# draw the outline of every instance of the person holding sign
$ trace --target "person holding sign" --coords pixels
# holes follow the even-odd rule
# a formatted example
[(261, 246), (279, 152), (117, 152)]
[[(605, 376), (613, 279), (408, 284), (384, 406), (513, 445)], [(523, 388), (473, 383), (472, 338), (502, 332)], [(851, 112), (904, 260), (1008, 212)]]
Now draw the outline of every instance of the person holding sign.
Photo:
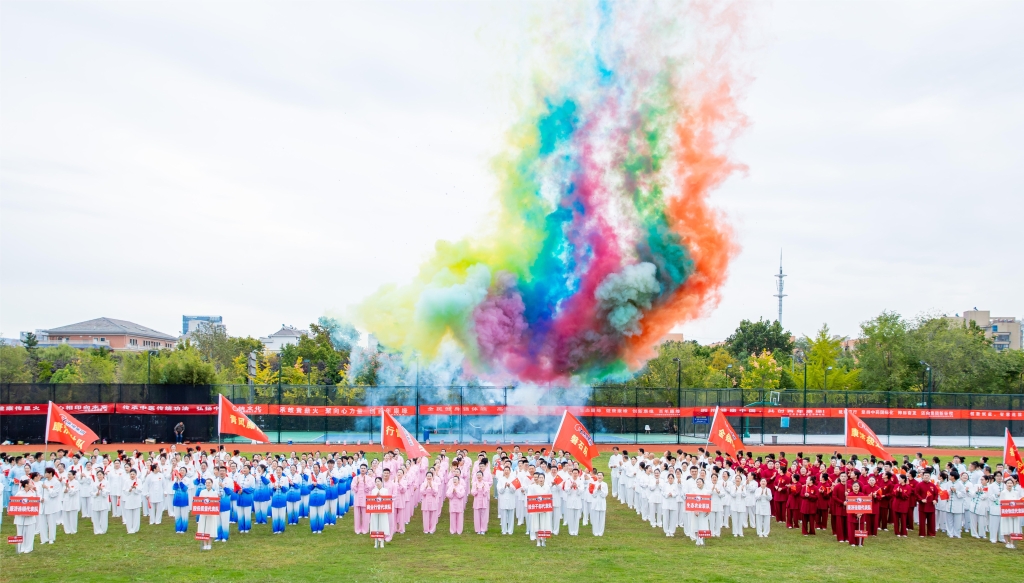
[[(216, 536), (219, 529), (220, 521), (220, 512), (216, 514), (198, 514), (199, 520), (197, 531), (197, 536), (204, 536), (202, 550), (212, 550), (212, 539)], [(196, 495), (195, 499), (204, 497), (217, 499), (219, 495), (218, 491), (214, 486), (214, 481), (211, 477), (204, 480), (205, 487)]]
[(534, 481), (526, 490), (526, 509), (530, 522), (530, 538), (537, 541), (537, 547), (546, 547), (546, 539), (550, 537), (553, 518), (553, 507), (550, 488), (545, 483), (545, 476), (543, 472), (537, 471), (534, 475)]
[(127, 534), (133, 534), (139, 531), (140, 526), (142, 502), (143, 496), (137, 470), (133, 468), (129, 472), (124, 484), (121, 497), (121, 502), (123, 505), (123, 519), (127, 529)]
[(1017, 488), (1016, 479), (1013, 475), (1009, 474), (1004, 477), (1003, 489), (999, 496), (1001, 517), (1000, 524), (1000, 531), (1006, 544), (1006, 548), (1011, 549), (1015, 548), (1012, 536), (1021, 534), (1021, 517), (1016, 512), (1020, 510), (1020, 503), (1022, 499), (1021, 490)]
[(871, 502), (869, 497), (865, 496), (861, 490), (859, 481), (851, 481), (850, 489), (845, 503), (847, 512), (848, 537), (850, 546), (864, 546), (864, 540), (867, 536), (867, 521), (864, 517), (865, 513), (870, 513)]
[(695, 484), (691, 496), (699, 497), (700, 506), (696, 507), (693, 513), (693, 536), (695, 537), (697, 546), (704, 546), (706, 537), (710, 532), (710, 497), (706, 492), (704, 479), (699, 477), (695, 480)]
[[(391, 536), (390, 523), (391, 508), (390, 507), (384, 512), (380, 512), (378, 508), (372, 508), (368, 507), (367, 511), (369, 515), (370, 524), (369, 528), (371, 536), (374, 540), (375, 548), (384, 548), (385, 542), (385, 538)], [(384, 486), (382, 477), (376, 477), (374, 481), (374, 486), (368, 494), (369, 499), (380, 497), (386, 497), (390, 498), (390, 490)]]
[[(19, 489), (9, 501), (8, 512), (13, 516), (17, 534), (23, 541), (15, 546), (18, 553), (31, 553), (34, 548), (35, 529), (38, 521), (39, 497), (33, 477), (37, 473), (31, 472), (28, 477), (21, 480)], [(29, 501), (34, 501), (36, 505), (24, 504)]]

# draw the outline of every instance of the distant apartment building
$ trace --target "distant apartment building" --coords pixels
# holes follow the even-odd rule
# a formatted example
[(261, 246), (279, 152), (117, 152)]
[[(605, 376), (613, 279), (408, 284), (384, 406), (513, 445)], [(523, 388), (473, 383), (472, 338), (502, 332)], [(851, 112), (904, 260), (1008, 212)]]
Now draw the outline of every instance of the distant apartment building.
[(991, 340), (995, 349), (1001, 351), (1009, 349), (1020, 350), (1024, 344), (1024, 338), (1020, 319), (1013, 317), (990, 317), (990, 311), (974, 309), (952, 317), (946, 317), (951, 321), (963, 325), (972, 321), (985, 331), (986, 337)]
[[(36, 335), (40, 346), (50, 346), (60, 344), (68, 344), (77, 348), (89, 348), (106, 347), (115, 350), (140, 350), (174, 348), (177, 342), (176, 337), (128, 321), (102, 317), (95, 319), (45, 330), (38, 330)], [(23, 338), (28, 333), (22, 333)]]
[(308, 335), (308, 331), (304, 330), (300, 330), (292, 326), (282, 324), (282, 328), (276, 332), (266, 337), (262, 337), (259, 339), (263, 344), (266, 350), (272, 352), (280, 352), (287, 344), (297, 345), (302, 335)]
[(182, 336), (186, 336), (197, 329), (204, 324), (223, 326), (222, 316), (206, 315), (183, 315), (182, 326)]

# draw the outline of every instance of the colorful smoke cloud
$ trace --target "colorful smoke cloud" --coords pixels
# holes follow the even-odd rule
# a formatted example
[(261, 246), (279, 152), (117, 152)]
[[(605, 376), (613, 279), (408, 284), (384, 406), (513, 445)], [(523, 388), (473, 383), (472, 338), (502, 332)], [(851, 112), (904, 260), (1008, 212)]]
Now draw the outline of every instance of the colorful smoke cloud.
[(431, 359), (443, 342), (455, 341), (465, 355), (467, 371), (495, 380), (540, 383), (593, 382), (630, 373), (654, 355), (654, 346), (677, 324), (696, 318), (716, 304), (736, 247), (723, 216), (708, 205), (709, 193), (740, 167), (728, 157), (727, 146), (747, 121), (735, 106), (738, 94), (734, 60), (744, 17), (741, 4), (626, 2), (577, 5), (568, 13), (544, 19), (532, 54), (546, 55), (536, 66), (518, 122), (507, 133), (508, 143), (493, 165), (499, 181), (497, 220), (474, 237), (455, 242), (441, 241), (411, 284), (384, 287), (356, 309), (356, 320), (386, 347)]

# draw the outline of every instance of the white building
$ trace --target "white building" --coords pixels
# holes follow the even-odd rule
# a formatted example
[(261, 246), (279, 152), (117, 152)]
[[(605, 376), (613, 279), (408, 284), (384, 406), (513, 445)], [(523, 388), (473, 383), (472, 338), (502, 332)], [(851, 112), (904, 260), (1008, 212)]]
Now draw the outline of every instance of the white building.
[(297, 345), (302, 335), (309, 335), (308, 331), (304, 330), (300, 330), (292, 326), (282, 324), (282, 328), (276, 332), (266, 337), (262, 337), (259, 339), (264, 345), (266, 350), (272, 352), (280, 352), (284, 346), (290, 344)]

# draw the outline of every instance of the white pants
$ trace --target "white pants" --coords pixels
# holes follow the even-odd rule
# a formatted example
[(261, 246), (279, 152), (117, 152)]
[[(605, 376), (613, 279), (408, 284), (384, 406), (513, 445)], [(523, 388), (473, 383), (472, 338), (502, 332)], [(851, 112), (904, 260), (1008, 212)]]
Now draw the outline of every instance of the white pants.
[(757, 533), (760, 536), (768, 536), (770, 529), (771, 515), (756, 515), (755, 518)]
[(723, 511), (712, 511), (710, 514), (710, 529), (713, 537), (719, 537), (721, 533), (721, 529), (723, 525)]
[(65, 534), (77, 534), (78, 510), (73, 511), (65, 511), (63, 514), (63, 519), (62, 521)]
[(110, 499), (112, 512), (112, 516), (117, 517), (123, 516), (122, 515), (123, 510), (119, 502), (119, 496), (110, 495)]
[(676, 528), (676, 519), (677, 505), (673, 503), (669, 504), (666, 504), (663, 519), (663, 528), (666, 535), (674, 535)]
[(520, 499), (517, 494), (515, 513), (517, 520), (518, 524), (523, 525), (526, 519), (525, 497)]
[(92, 518), (94, 533), (98, 535), (106, 533), (108, 521), (108, 510), (92, 511)]
[(651, 507), (648, 513), (648, 517), (650, 522), (653, 527), (662, 526), (662, 519), (663, 503), (654, 502), (650, 504)]
[(947, 524), (948, 529), (947, 534), (953, 538), (961, 538), (964, 513), (948, 513)]
[(591, 511), (591, 519), (592, 531), (594, 536), (602, 536), (605, 528), (606, 512), (604, 511)]
[(580, 523), (580, 514), (581, 510), (577, 508), (566, 508), (565, 511), (566, 514), (568, 531), (571, 536), (577, 536), (579, 531)]
[(987, 523), (987, 515), (979, 515), (973, 512), (969, 514), (970, 518), (970, 532), (972, 537), (979, 538), (984, 538), (984, 530)]
[(611, 482), (611, 495), (614, 499), (617, 497), (619, 481), (619, 478), (613, 473)]
[(734, 536), (743, 536), (743, 523), (746, 515), (744, 507), (743, 511), (734, 511), (732, 518), (732, 532)]
[(37, 525), (39, 529), (40, 540), (41, 544), (50, 543), (54, 542), (56, 537), (56, 532), (58, 513), (43, 514), (37, 518)]
[(151, 501), (152, 505), (149, 514), (150, 519), (149, 524), (161, 524), (162, 518), (162, 499), (156, 498)]
[(515, 523), (515, 509), (500, 509), (499, 512), (502, 534), (513, 534)]
[(22, 553), (30, 553), (34, 548), (34, 538), (35, 534), (34, 530), (35, 524), (22, 525), (18, 524), (16, 528), (17, 535), (23, 537), (23, 542), (17, 546), (17, 552)]
[(994, 543), (999, 541), (999, 537), (1001, 517), (1000, 515), (990, 514), (988, 518), (989, 520), (988, 526), (989, 536), (989, 540)]
[(123, 512), (124, 522), (126, 526), (128, 535), (138, 532), (140, 527), (141, 513), (141, 508), (135, 508), (133, 509), (124, 509)]
[(586, 499), (583, 500), (583, 506), (581, 514), (582, 520), (582, 525), (586, 527), (589, 523), (591, 510), (591, 503)]
[(754, 506), (746, 506), (746, 518), (745, 527), (755, 527), (756, 521), (755, 515)]

